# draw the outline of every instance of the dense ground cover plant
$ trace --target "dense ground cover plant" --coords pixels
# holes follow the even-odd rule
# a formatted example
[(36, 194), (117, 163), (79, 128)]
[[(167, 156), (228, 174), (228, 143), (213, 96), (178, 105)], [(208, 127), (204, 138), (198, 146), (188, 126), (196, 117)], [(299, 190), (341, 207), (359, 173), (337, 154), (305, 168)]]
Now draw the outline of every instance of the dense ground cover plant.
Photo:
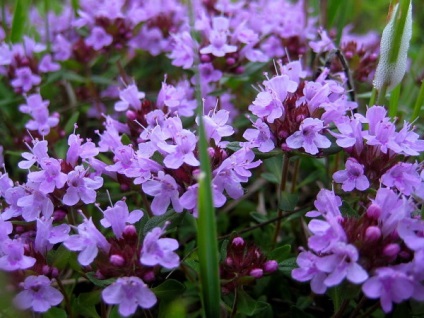
[(378, 317), (390, 313), (396, 316), (419, 315), (424, 307), (424, 223), (423, 219), (424, 181), (421, 108), (424, 103), (424, 52), (413, 34), (422, 19), (417, 12), (415, 25), (411, 1), (392, 2), (387, 19), (377, 31), (364, 29), (360, 32), (340, 18), (350, 5), (339, 1), (300, 1), (276, 0), (240, 1), (159, 1), (117, 0), (57, 2), (20, 0), (2, 5), (0, 36), (1, 145), (0, 202), (0, 267), (3, 283), (1, 314), (6, 316), (71, 317), (169, 316), (184, 317), (317, 317)]

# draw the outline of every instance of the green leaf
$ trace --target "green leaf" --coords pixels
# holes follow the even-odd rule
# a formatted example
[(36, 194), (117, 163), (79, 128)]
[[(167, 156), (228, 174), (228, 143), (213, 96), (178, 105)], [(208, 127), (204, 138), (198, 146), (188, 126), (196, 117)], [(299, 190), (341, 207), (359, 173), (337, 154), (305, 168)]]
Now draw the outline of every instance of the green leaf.
[(275, 248), (268, 256), (268, 259), (277, 261), (278, 263), (282, 263), (283, 261), (287, 259), (287, 258), (290, 254), (291, 249), (291, 245), (288, 244)]
[(101, 297), (100, 295), (101, 291), (97, 290), (89, 293), (83, 293), (79, 294), (77, 298), (74, 302), (73, 304), (74, 312), (77, 312), (84, 317), (91, 318), (98, 318), (100, 317), (97, 311), (95, 306), (99, 303), (100, 303)]
[(95, 272), (90, 272), (86, 274), (87, 278), (95, 285), (103, 288), (108, 286), (113, 283), (113, 282), (117, 279), (113, 278), (103, 280), (101, 280), (95, 277)]
[(343, 216), (350, 217), (359, 217), (358, 211), (351, 206), (350, 204), (345, 201), (344, 200), (340, 209)]
[(283, 192), (282, 192), (279, 204), (279, 206), (282, 211), (291, 212), (295, 210), (298, 202), (299, 197), (298, 193), (292, 193), (285, 191)]
[(296, 257), (291, 258), (287, 259), (279, 263), (279, 270), (286, 274), (290, 275), (292, 270), (298, 267), (296, 261)]
[(77, 123), (79, 116), (80, 113), (77, 111), (73, 113), (66, 123), (64, 129), (67, 134), (68, 134), (72, 133), (74, 129), (74, 125)]
[(16, 43), (22, 40), (23, 35), (25, 28), (27, 20), (28, 22), (27, 16), (28, 12), (27, 7), (27, 1), (25, 0), (16, 0), (15, 5), (11, 30), (11, 34), (10, 38), (11, 42)]
[(249, 316), (253, 316), (257, 317), (259, 315), (263, 312), (270, 309), (270, 304), (267, 303), (262, 301), (257, 301), (255, 300), (243, 290), (239, 289), (237, 292), (238, 301), (237, 304), (237, 312)]
[(155, 216), (149, 219), (146, 223), (143, 229), (143, 234), (145, 235), (154, 228), (157, 227), (162, 227), (165, 223), (167, 221), (171, 222), (169, 223), (171, 224), (167, 227), (167, 231), (175, 227), (180, 223), (179, 221), (184, 217), (184, 213), (177, 213), (173, 210), (169, 210), (164, 214), (159, 216)]
[(58, 249), (54, 251), (50, 251), (48, 254), (48, 261), (53, 264), (53, 266), (59, 269), (65, 269), (68, 265), (71, 255), (74, 254), (63, 245), (60, 245)]
[(186, 307), (184, 301), (183, 301), (179, 299), (175, 300), (170, 303), (161, 302), (159, 308), (159, 318), (186, 318), (187, 316)]
[(68, 316), (65, 310), (55, 307), (51, 307), (47, 312), (43, 314), (43, 318), (67, 318)]
[(176, 280), (172, 279), (167, 279), (161, 284), (156, 287), (152, 288), (152, 290), (159, 299), (168, 301), (173, 299), (179, 296), (184, 292), (185, 288), (183, 284)]

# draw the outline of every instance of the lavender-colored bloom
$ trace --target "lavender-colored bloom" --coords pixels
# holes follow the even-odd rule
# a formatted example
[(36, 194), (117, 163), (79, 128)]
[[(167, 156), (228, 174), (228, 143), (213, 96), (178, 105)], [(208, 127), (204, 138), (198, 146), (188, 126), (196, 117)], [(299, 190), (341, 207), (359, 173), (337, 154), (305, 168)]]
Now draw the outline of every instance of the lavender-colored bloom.
[(205, 127), (206, 136), (207, 140), (214, 139), (216, 145), (218, 145), (223, 137), (231, 136), (234, 132), (233, 127), (227, 124), (229, 117), (229, 111), (225, 110), (220, 110), (218, 111), (203, 117), (202, 116)]
[(153, 266), (160, 265), (166, 268), (170, 269), (178, 267), (180, 262), (179, 257), (174, 251), (179, 247), (178, 241), (174, 239), (168, 238), (160, 238), (164, 233), (164, 229), (157, 227), (148, 232), (144, 239), (143, 244), (141, 251), (140, 262), (144, 265), (149, 266)]
[(196, 42), (192, 38), (189, 32), (185, 31), (177, 34), (172, 34), (173, 41), (172, 50), (168, 56), (172, 61), (172, 65), (181, 67), (184, 69), (189, 69), (193, 64), (194, 60), (195, 50), (197, 46)]
[(135, 210), (130, 213), (129, 212), (127, 204), (122, 200), (115, 203), (114, 207), (108, 207), (104, 212), (103, 210), (104, 218), (99, 222), (106, 228), (112, 227), (113, 232), (118, 239), (122, 238), (123, 231), (127, 223), (133, 224), (139, 221), (143, 215), (143, 212), (140, 210)]
[(22, 215), (22, 209), (18, 204), (19, 199), (27, 195), (26, 191), (20, 186), (16, 186), (10, 188), (5, 191), (4, 197), (6, 202), (9, 206), (5, 208), (2, 214), (1, 213), (3, 220), (7, 220), (13, 217), (17, 217), (21, 215)]
[(331, 216), (327, 215), (327, 220), (314, 219), (309, 222), (308, 227), (309, 229), (314, 235), (308, 239), (308, 246), (313, 250), (318, 253), (327, 253), (332, 251), (333, 247), (341, 243), (346, 243), (347, 239), (346, 234), (341, 226), (339, 222), (339, 218), (329, 217)]
[(145, 182), (150, 179), (151, 179), (152, 173), (157, 173), (163, 169), (161, 165), (155, 161), (145, 157), (147, 153), (143, 153), (142, 148), (136, 152), (136, 157), (133, 161), (131, 167), (125, 170), (125, 175), (130, 178), (134, 178), (134, 184), (141, 184)]
[(370, 186), (369, 182), (367, 178), (364, 174), (364, 166), (359, 163), (356, 159), (352, 158), (348, 158), (345, 165), (346, 169), (344, 170), (338, 171), (333, 174), (334, 181), (338, 183), (342, 183), (342, 189), (347, 192), (349, 192), (355, 189), (362, 191), (366, 190)]
[(349, 148), (353, 147), (358, 154), (362, 153), (363, 148), (362, 125), (360, 121), (356, 119), (351, 119), (346, 117), (342, 117), (341, 120), (337, 121), (335, 124), (340, 133), (332, 133), (337, 139), (336, 141), (337, 145), (343, 148)]
[(409, 163), (400, 162), (395, 165), (385, 172), (381, 178), (381, 182), (388, 187), (394, 187), (398, 189), (401, 194), (410, 195), (414, 190), (417, 187), (421, 184), (421, 180), (420, 176), (417, 171), (417, 164), (413, 164)]
[(55, 188), (59, 189), (63, 187), (67, 180), (67, 175), (61, 171), (60, 161), (52, 158), (43, 158), (40, 163), (41, 171), (32, 172), (28, 174), (28, 180), (38, 185), (38, 190), (46, 194), (51, 193), (55, 190)]
[(40, 84), (41, 83), (41, 79), (38, 75), (34, 75), (29, 67), (21, 67), (23, 68), (18, 68), (16, 71), (16, 77), (11, 81), (11, 85), (16, 89), (22, 89), (22, 91), (26, 93), (26, 92), (30, 91), (32, 87)]
[(83, 139), (79, 137), (81, 136), (74, 134), (69, 135), (68, 140), (68, 144), (69, 146), (66, 157), (66, 161), (72, 166), (75, 166), (77, 162), (79, 157), (85, 159), (91, 158), (95, 156), (99, 153), (99, 149), (96, 147), (94, 143), (89, 140), (82, 145)]
[(49, 219), (53, 214), (54, 206), (50, 198), (45, 193), (35, 189), (32, 189), (31, 193), (25, 193), (17, 200), (17, 205), (21, 210), (22, 217), (28, 222), (33, 221), (40, 217), (40, 214)]
[(72, 251), (82, 251), (78, 256), (78, 260), (81, 265), (86, 266), (92, 263), (97, 255), (100, 248), (103, 252), (108, 253), (110, 246), (106, 239), (101, 232), (97, 229), (93, 223), (92, 218), (88, 219), (85, 219), (82, 224), (78, 225), (78, 234), (69, 236), (69, 237), (64, 243), (65, 247)]
[[(180, 197), (180, 203), (184, 209), (188, 210), (193, 212), (193, 216), (197, 217), (198, 191), (199, 184), (195, 184), (188, 187), (186, 192)], [(221, 207), (226, 203), (226, 198), (214, 183), (212, 186), (212, 194), (214, 207)]]
[(384, 267), (376, 269), (376, 275), (368, 279), (362, 286), (362, 290), (366, 296), (372, 299), (380, 298), (380, 301), (383, 311), (387, 313), (392, 310), (392, 303), (399, 303), (411, 297), (414, 292), (414, 284), (410, 277), (405, 273), (403, 271), (388, 267)]
[(0, 244), (9, 239), (9, 234), (11, 234), (13, 230), (13, 226), (11, 222), (7, 221), (3, 218), (3, 214), (0, 214)]
[(150, 308), (156, 304), (157, 300), (155, 295), (139, 277), (121, 277), (102, 291), (102, 297), (105, 303), (112, 305), (118, 305), (118, 311), (123, 316), (128, 316), (134, 314), (138, 307), (146, 309)]
[(73, 206), (81, 200), (87, 204), (95, 202), (96, 198), (96, 190), (100, 188), (103, 184), (103, 179), (99, 176), (95, 176), (92, 178), (87, 177), (87, 170), (82, 166), (76, 166), (73, 171), (69, 172), (67, 183), (68, 187), (65, 194), (63, 198), (63, 203), (69, 206)]
[(24, 169), (28, 169), (32, 167), (35, 162), (40, 163), (42, 159), (49, 157), (47, 153), (48, 149), (48, 142), (45, 140), (41, 141), (35, 140), (34, 143), (34, 147), (32, 148), (29, 147), (31, 151), (31, 153), (27, 152), (22, 153), (21, 156), (27, 160), (23, 160), (18, 163), (19, 168)]
[[(132, 37), (128, 43), (129, 46), (136, 49), (140, 49), (148, 51), (151, 55), (156, 56), (165, 51), (169, 48), (169, 42), (167, 38), (165, 38), (162, 32), (159, 28), (155, 27), (147, 26), (145, 23), (141, 28), (138, 34), (134, 37)], [(184, 50), (187, 47), (184, 47), (184, 43), (178, 43), (177, 41), (173, 52), (178, 51), (178, 53), (175, 53), (177, 55), (181, 53), (183, 61), (185, 61), (183, 55)], [(179, 67), (183, 65), (172, 64)], [(177, 57), (172, 57), (173, 58), (179, 58)], [(183, 47), (178, 46), (182, 45)], [(169, 57), (171, 58), (171, 55)]]
[(247, 148), (242, 148), (223, 161), (219, 167), (213, 171), (213, 183), (220, 192), (226, 191), (229, 196), (234, 199), (240, 198), (243, 194), (243, 189), (240, 183), (243, 182), (247, 182), (252, 173), (248, 170), (258, 166), (262, 163), (260, 160), (254, 162), (254, 155), (253, 151)]
[(42, 218), (44, 219), (37, 219), (37, 230), (34, 245), (36, 251), (44, 255), (53, 247), (53, 245), (64, 241), (68, 238), (68, 234), (70, 230), (69, 225), (63, 224), (53, 227), (53, 218), (47, 218), (49, 219)]
[(339, 207), (342, 206), (342, 201), (339, 196), (335, 195), (334, 191), (332, 191), (325, 189), (321, 189), (317, 196), (317, 199), (313, 202), (317, 210), (308, 212), (305, 216), (312, 217), (316, 217), (322, 215), (327, 218), (342, 218), (341, 213)]
[(274, 149), (275, 147), (269, 127), (267, 126), (259, 117), (253, 125), (257, 129), (252, 129), (250, 128), (245, 131), (243, 135), (244, 138), (249, 141), (248, 146), (253, 147), (257, 147), (259, 151), (266, 153)]
[(220, 80), (222, 76), (222, 72), (218, 70), (214, 69), (213, 64), (211, 63), (203, 63), (199, 65), (199, 71), (201, 78), (201, 80), (207, 82), (205, 83), (216, 82)]
[(8, 173), (1, 173), (0, 171), (0, 197), (4, 197), (6, 193), (7, 190), (13, 187), (13, 181), (9, 178)]
[(228, 19), (224, 17), (215, 17), (213, 19), (214, 29), (210, 31), (209, 40), (210, 44), (200, 50), (200, 54), (211, 54), (217, 57), (222, 57), (228, 53), (232, 53), (237, 51), (237, 47), (233, 45), (227, 45), (227, 33), (229, 25)]
[(130, 107), (136, 110), (141, 110), (141, 104), (140, 99), (142, 99), (145, 97), (145, 93), (138, 90), (137, 86), (134, 84), (132, 84), (119, 92), (119, 96), (121, 100), (115, 104), (115, 110), (118, 111), (125, 111)]
[(4, 240), (0, 246), (0, 255), (2, 255), (0, 258), (0, 269), (7, 271), (13, 271), (22, 269), (26, 269), (32, 267), (36, 262), (35, 258), (26, 256), (24, 254), (24, 244), (19, 240)]
[(316, 265), (319, 270), (328, 274), (327, 278), (324, 280), (324, 284), (329, 287), (339, 285), (345, 277), (352, 283), (359, 284), (365, 281), (368, 277), (367, 273), (357, 262), (359, 258), (357, 249), (353, 245), (340, 242), (332, 247), (332, 254), (324, 256), (317, 260)]
[(424, 238), (422, 234), (424, 233), (424, 224), (423, 220), (418, 219), (404, 218), (399, 223), (396, 230), (400, 238), (402, 238), (407, 247), (414, 251), (423, 250), (424, 248)]
[(157, 100), (157, 107), (160, 109), (167, 107), (170, 113), (176, 113), (182, 116), (189, 117), (194, 114), (194, 110), (196, 106), (196, 102), (193, 94), (194, 92), (190, 85), (188, 81), (184, 80), (179, 82), (176, 86), (170, 85), (163, 82), (161, 90), (159, 92)]
[(312, 49), (315, 53), (319, 53), (328, 52), (336, 48), (335, 47), (335, 46), (325, 30), (320, 30), (319, 33), (321, 39), (316, 41), (311, 41), (309, 44)]
[(397, 133), (395, 137), (395, 141), (401, 148), (404, 154), (411, 156), (418, 156), (420, 152), (424, 151), (424, 140), (420, 139), (418, 134), (412, 131), (413, 129), (412, 125), (404, 121), (404, 125), (402, 129)]
[(60, 61), (65, 61), (69, 59), (71, 57), (72, 53), (72, 44), (64, 37), (60, 34), (59, 34), (53, 39), (52, 49), (54, 53), (54, 59)]
[(93, 47), (93, 49), (97, 50), (97, 51), (112, 44), (114, 38), (110, 35), (101, 27), (95, 26), (91, 31), (91, 32), (90, 36), (85, 39), (85, 43), (89, 46)]
[(55, 306), (61, 303), (64, 297), (60, 292), (51, 286), (51, 282), (49, 278), (43, 275), (38, 276), (28, 276), (22, 285), (24, 289), (14, 298), (13, 302), (18, 308), (23, 310), (31, 308), (35, 312), (45, 312), (49, 310), (52, 306)]
[(173, 209), (177, 212), (182, 212), (182, 207), (179, 201), (179, 195), (178, 186), (174, 178), (169, 175), (164, 173), (163, 171), (159, 171), (156, 179), (149, 180), (142, 184), (142, 189), (145, 193), (149, 195), (154, 196), (151, 207), (152, 211), (154, 215), (161, 215), (165, 213), (170, 203), (172, 202)]
[(287, 138), (286, 142), (288, 147), (294, 149), (298, 149), (303, 147), (307, 153), (314, 155), (318, 153), (320, 148), (328, 148), (331, 146), (331, 142), (324, 136), (321, 133), (323, 129), (323, 123), (321, 120), (314, 118), (306, 118), (301, 124), (299, 130), (292, 135)]
[(34, 118), (28, 122), (25, 127), (31, 130), (37, 130), (42, 136), (46, 136), (50, 132), (50, 128), (57, 126), (59, 122), (59, 118), (56, 116), (49, 116), (48, 106), (50, 101), (43, 101), (40, 94), (32, 94), (26, 98), (27, 104), (20, 106), (20, 111), (30, 114)]
[(107, 171), (114, 171), (119, 173), (124, 174), (126, 173), (127, 169), (133, 168), (133, 162), (135, 158), (134, 149), (130, 146), (118, 146), (114, 151), (115, 156), (114, 157), (115, 164), (107, 167), (106, 168)]
[(180, 167), (184, 163), (185, 163), (191, 166), (198, 166), (200, 163), (194, 155), (194, 151), (196, 147), (197, 143), (197, 139), (195, 135), (191, 132), (187, 130), (183, 129), (174, 136), (174, 141), (176, 145), (170, 145), (163, 142), (156, 145), (162, 150), (168, 152), (164, 159), (164, 164), (167, 168), (176, 169)]
[(299, 268), (293, 269), (291, 274), (294, 279), (303, 282), (311, 280), (311, 288), (314, 293), (319, 294), (324, 294), (328, 287), (323, 283), (327, 276), (328, 275), (317, 268), (317, 262), (320, 258), (316, 255), (311, 252), (307, 251), (302, 251), (298, 256), (296, 261)]
[(52, 58), (50, 54), (48, 54), (44, 56), (40, 62), (38, 67), (39, 71), (45, 73), (50, 72), (54, 72), (59, 70), (60, 69), (60, 65), (59, 64), (52, 61)]

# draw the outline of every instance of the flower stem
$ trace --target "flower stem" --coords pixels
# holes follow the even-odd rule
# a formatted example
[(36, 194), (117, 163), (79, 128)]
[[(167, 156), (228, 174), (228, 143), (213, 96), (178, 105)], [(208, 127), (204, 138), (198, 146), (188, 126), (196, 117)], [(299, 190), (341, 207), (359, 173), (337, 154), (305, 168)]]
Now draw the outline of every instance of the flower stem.
[(278, 220), (274, 234), (272, 242), (272, 246), (274, 249), (275, 244), (276, 244), (281, 227), (281, 217), (283, 212), (280, 207), (282, 192), (284, 192), (286, 187), (288, 173), (289, 161), (289, 155), (288, 153), (284, 153), (283, 158), (283, 162), (281, 179), (278, 190), (278, 208), (277, 206), (278, 214)]

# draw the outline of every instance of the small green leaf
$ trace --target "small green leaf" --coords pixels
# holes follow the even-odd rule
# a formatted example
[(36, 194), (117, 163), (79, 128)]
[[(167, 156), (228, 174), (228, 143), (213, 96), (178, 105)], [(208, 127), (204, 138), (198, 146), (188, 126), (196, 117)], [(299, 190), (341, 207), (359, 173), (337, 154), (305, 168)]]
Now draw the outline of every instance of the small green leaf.
[(180, 220), (184, 217), (184, 213), (177, 213), (173, 210), (169, 210), (164, 214), (159, 216), (155, 216), (149, 219), (146, 223), (143, 229), (143, 234), (145, 235), (154, 228), (157, 227), (162, 227), (166, 221), (170, 221), (170, 224), (167, 228), (168, 231), (178, 225)]
[(101, 280), (95, 277), (95, 272), (90, 272), (86, 274), (87, 278), (95, 285), (99, 287), (106, 287), (113, 283), (116, 279), (114, 278), (107, 279), (103, 280)]
[(295, 210), (298, 202), (299, 197), (298, 193), (292, 193), (288, 192), (284, 191), (286, 192), (282, 192), (279, 205), (280, 209), (287, 212), (291, 212)]
[(179, 296), (184, 292), (185, 288), (183, 284), (176, 280), (172, 279), (167, 279), (169, 280), (166, 280), (161, 284), (156, 287), (152, 288), (152, 290), (159, 299), (163, 300), (167, 300), (167, 301), (175, 298)]
[(355, 209), (353, 209), (351, 205), (345, 201), (343, 201), (343, 203), (340, 209), (343, 216), (352, 217), (359, 217), (358, 211)]
[(290, 254), (291, 249), (291, 245), (287, 244), (274, 249), (268, 256), (268, 259), (277, 261), (278, 263), (282, 263), (283, 261), (287, 259), (287, 258)]
[(74, 312), (77, 312), (84, 317), (91, 318), (98, 318), (100, 317), (97, 311), (95, 306), (99, 303), (101, 298), (100, 295), (101, 291), (97, 290), (89, 293), (82, 293), (78, 295), (78, 297), (73, 303)]
[(65, 310), (55, 307), (51, 307), (47, 312), (43, 314), (43, 318), (67, 318), (68, 316)]
[(296, 261), (296, 257), (291, 258), (287, 259), (279, 263), (279, 270), (286, 274), (290, 275), (292, 270), (298, 267)]
[(79, 112), (77, 111), (75, 112), (74, 112), (66, 123), (64, 129), (67, 134), (69, 134), (74, 131), (74, 126), (77, 122), (79, 117)]

